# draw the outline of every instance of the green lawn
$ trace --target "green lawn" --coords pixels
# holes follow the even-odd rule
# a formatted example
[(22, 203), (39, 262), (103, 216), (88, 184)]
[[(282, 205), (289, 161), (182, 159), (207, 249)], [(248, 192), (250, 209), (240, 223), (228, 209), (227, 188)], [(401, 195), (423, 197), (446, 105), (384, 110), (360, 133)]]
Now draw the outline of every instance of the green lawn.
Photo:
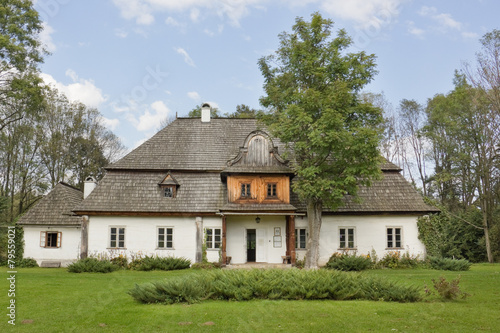
[(466, 272), (447, 272), (431, 270), (370, 270), (362, 274), (381, 276), (407, 284), (420, 286), (423, 292), (425, 285), (432, 285), (431, 279), (442, 276), (452, 280), (461, 274), (461, 289), (471, 295), (464, 300), (444, 302), (434, 297), (418, 303), (399, 303), (360, 301), (269, 301), (263, 300), (244, 302), (209, 301), (191, 305), (145, 305), (137, 303), (125, 292), (138, 283), (153, 281), (173, 276), (191, 274), (191, 271), (159, 272), (118, 271), (109, 274), (67, 273), (65, 269), (18, 269), (16, 276), (16, 323), (14, 327), (8, 324), (8, 274), (6, 268), (1, 268), (0, 298), (2, 307), (0, 332), (170, 332), (185, 331), (252, 332), (256, 331), (313, 332), (443, 332), (500, 331), (500, 265), (481, 264), (472, 266), (471, 270)]

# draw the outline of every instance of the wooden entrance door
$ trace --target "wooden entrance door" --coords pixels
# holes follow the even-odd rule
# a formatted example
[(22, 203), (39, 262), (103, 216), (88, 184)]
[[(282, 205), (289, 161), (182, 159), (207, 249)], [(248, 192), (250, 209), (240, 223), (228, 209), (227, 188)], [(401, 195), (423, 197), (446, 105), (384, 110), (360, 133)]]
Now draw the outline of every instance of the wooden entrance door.
[(256, 229), (247, 229), (247, 262), (255, 262), (256, 260)]

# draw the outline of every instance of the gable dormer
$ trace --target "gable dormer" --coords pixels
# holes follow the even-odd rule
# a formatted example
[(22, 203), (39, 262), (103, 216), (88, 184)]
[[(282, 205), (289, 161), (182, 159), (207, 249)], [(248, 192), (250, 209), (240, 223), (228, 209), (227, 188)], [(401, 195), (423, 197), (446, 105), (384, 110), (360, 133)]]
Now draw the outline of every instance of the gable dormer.
[(175, 179), (169, 172), (162, 181), (158, 184), (162, 192), (162, 196), (166, 198), (175, 198), (177, 194), (177, 190), (179, 186), (179, 184)]
[(265, 204), (290, 203), (290, 178), (293, 174), (292, 170), (288, 167), (287, 162), (279, 154), (277, 148), (268, 134), (259, 130), (251, 133), (246, 138), (242, 147), (240, 147), (238, 155), (234, 159), (227, 161), (227, 167), (222, 174), (223, 178), (227, 177), (228, 195), (228, 201), (231, 203), (250, 204)]

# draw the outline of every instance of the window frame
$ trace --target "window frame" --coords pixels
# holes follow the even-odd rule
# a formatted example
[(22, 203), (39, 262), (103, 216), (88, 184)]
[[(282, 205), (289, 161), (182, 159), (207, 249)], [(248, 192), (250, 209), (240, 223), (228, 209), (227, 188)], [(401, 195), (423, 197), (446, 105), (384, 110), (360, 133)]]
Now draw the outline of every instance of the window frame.
[(252, 195), (251, 194), (251, 182), (241, 182), (240, 185), (240, 199), (251, 199)]
[[(207, 227), (209, 228), (205, 228), (205, 243), (207, 250), (220, 250), (222, 247), (222, 228), (216, 227)], [(220, 237), (218, 241), (216, 240), (217, 236)], [(217, 230), (219, 234), (218, 236), (217, 234)], [(209, 236), (209, 232), (210, 230), (210, 234)]]
[[(402, 249), (403, 247), (403, 227), (399, 226), (387, 226), (386, 229), (386, 249)], [(399, 234), (396, 233), (396, 230), (399, 230)], [(391, 241), (392, 245), (393, 246), (388, 246), (391, 244), (389, 244)], [(389, 234), (389, 230), (391, 230), (391, 233)], [(391, 240), (389, 240), (389, 236), (391, 237)], [(398, 243), (399, 241), (399, 247), (398, 245), (397, 247)], [(397, 239), (399, 236), (399, 240)]]
[[(343, 226), (339, 227), (339, 249), (342, 250), (352, 250), (357, 248), (356, 235), (356, 228), (354, 227), (346, 227)], [(349, 230), (352, 230), (352, 241), (349, 240)], [(345, 238), (346, 239), (342, 240), (342, 234), (341, 230), (345, 230), (344, 235)], [(349, 247), (351, 241), (352, 243), (352, 248), (350, 245)], [(344, 243), (344, 246), (342, 246), (342, 243)]]
[[(278, 183), (276, 182), (269, 182), (267, 183), (266, 184), (266, 199), (277, 199), (278, 197)], [(270, 189), (271, 191), (271, 196), (270, 193)]]
[[(126, 227), (124, 226), (109, 226), (109, 232), (108, 245), (110, 249), (126, 249)], [(123, 239), (121, 240), (120, 239), (120, 229), (123, 229)], [(113, 235), (117, 236), (115, 240), (111, 239)], [(113, 233), (112, 229), (116, 229), (116, 233)], [(115, 242), (115, 246), (111, 246), (113, 241)], [(122, 241), (123, 245), (124, 246), (119, 246)]]
[[(307, 228), (295, 228), (295, 249), (298, 250), (306, 250), (307, 248), (307, 238), (308, 234), (307, 232)], [(300, 240), (300, 230), (303, 230), (304, 235), (303, 248), (302, 245), (301, 247), (302, 243)]]
[[(173, 250), (174, 248), (174, 227), (168, 226), (159, 226), (158, 228), (157, 226), (156, 239), (156, 249), (163, 250)], [(160, 247), (160, 230), (163, 230), (163, 233), (164, 239), (162, 240), (164, 245)], [(171, 235), (166, 231), (170, 230), (170, 234)], [(167, 246), (169, 242), (171, 246)], [(170, 240), (168, 239), (169, 237), (170, 236)]]
[[(62, 242), (62, 232), (58, 231), (41, 231), (40, 234), (40, 247), (52, 249), (61, 248)], [(48, 236), (50, 233), (51, 235), (56, 234), (56, 239), (55, 246), (52, 246), (52, 241), (49, 247), (48, 241), (49, 237)]]

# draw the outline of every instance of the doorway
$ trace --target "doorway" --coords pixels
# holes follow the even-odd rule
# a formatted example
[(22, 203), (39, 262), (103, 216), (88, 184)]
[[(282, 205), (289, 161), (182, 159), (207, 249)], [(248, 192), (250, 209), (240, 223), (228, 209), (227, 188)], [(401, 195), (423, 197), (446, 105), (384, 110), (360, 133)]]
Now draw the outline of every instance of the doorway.
[(256, 229), (247, 229), (247, 262), (256, 262)]

